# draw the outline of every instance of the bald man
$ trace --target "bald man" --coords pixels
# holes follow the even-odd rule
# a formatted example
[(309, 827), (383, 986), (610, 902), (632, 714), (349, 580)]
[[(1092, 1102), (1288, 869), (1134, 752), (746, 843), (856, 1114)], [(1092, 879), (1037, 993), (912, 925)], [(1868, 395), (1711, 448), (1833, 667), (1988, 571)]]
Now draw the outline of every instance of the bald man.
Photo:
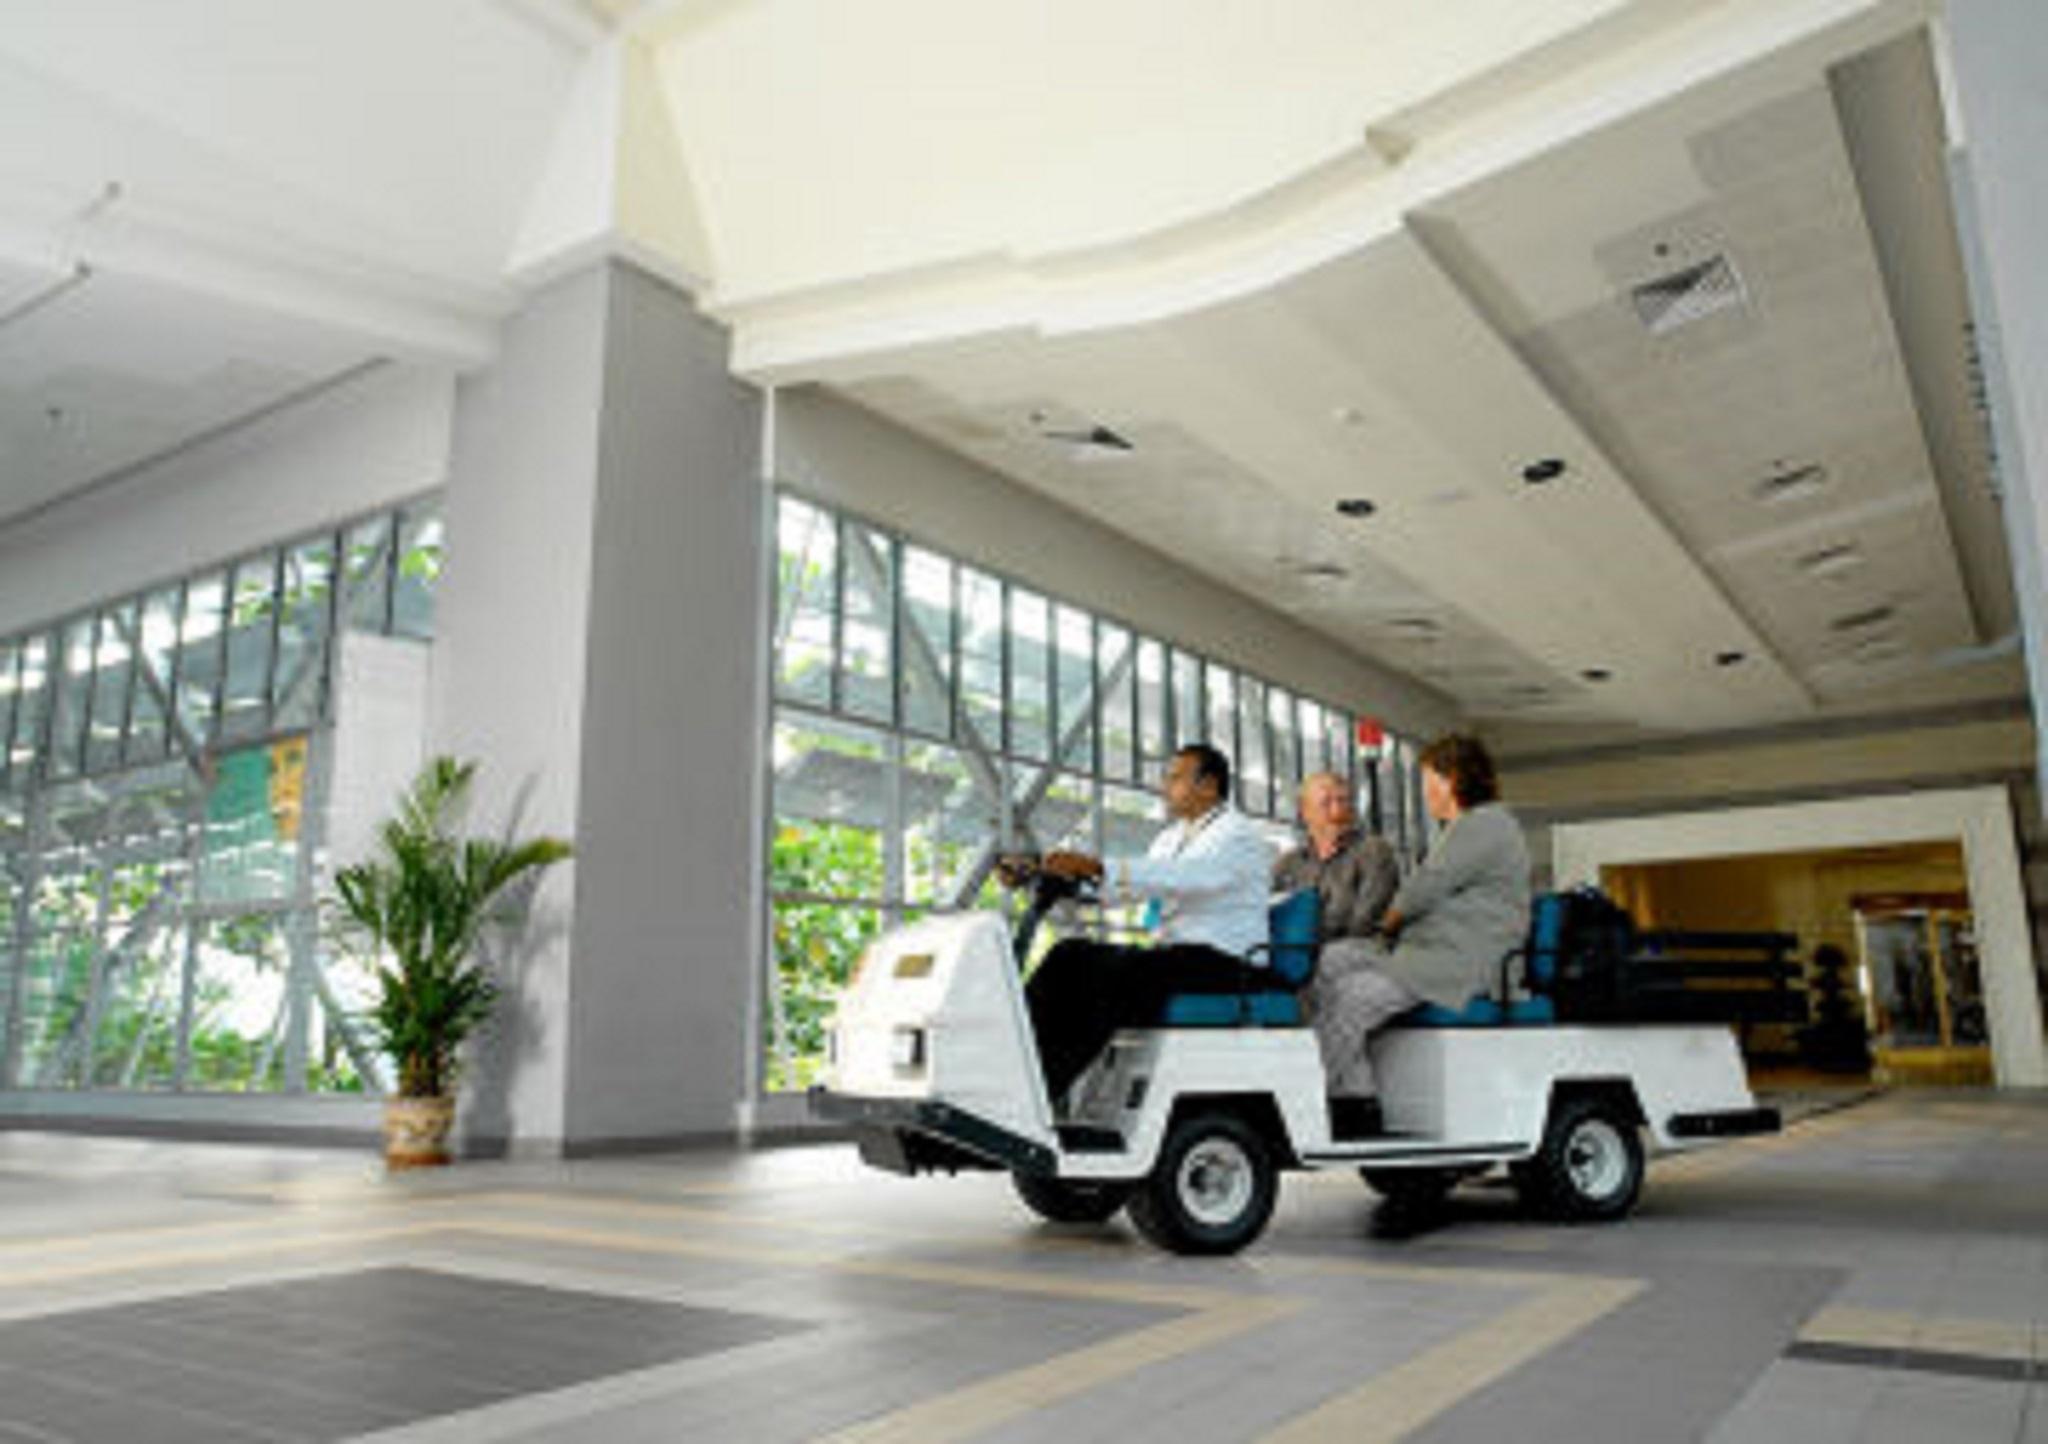
[(1333, 1082), (1330, 1110), (1336, 1137), (1359, 1136), (1372, 1131), (1375, 1108), (1364, 1047), (1368, 1033), (1417, 1003), (1414, 993), (1379, 969), (1385, 953), (1373, 944), (1400, 880), (1395, 855), (1388, 842), (1360, 830), (1350, 783), (1334, 773), (1318, 772), (1303, 780), (1298, 799), (1304, 842), (1279, 860), (1272, 873), (1274, 890), (1288, 892), (1315, 886), (1322, 899), (1322, 942), (1316, 974), (1302, 995), (1303, 1006), (1315, 1029), (1326, 1072)]

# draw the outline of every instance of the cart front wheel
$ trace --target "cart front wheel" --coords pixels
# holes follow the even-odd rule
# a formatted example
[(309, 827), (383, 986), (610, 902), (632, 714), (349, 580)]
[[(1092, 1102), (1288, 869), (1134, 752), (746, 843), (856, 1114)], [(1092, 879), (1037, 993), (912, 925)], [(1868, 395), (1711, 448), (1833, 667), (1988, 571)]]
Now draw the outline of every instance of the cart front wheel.
[(1271, 1147), (1259, 1132), (1234, 1113), (1208, 1112), (1188, 1116), (1171, 1129), (1150, 1175), (1131, 1196), (1129, 1210), (1132, 1221), (1156, 1245), (1181, 1254), (1228, 1254), (1247, 1246), (1262, 1232), (1274, 1208), (1278, 1177)]

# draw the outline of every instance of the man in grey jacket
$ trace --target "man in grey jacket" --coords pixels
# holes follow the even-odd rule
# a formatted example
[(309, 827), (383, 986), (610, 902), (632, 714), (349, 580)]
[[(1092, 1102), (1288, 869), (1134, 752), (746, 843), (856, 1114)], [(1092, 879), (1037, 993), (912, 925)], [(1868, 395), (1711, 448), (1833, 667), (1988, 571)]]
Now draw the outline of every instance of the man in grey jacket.
[[(1434, 740), (1420, 755), (1425, 803), (1444, 828), (1427, 856), (1396, 893), (1382, 921), (1383, 941), (1366, 946), (1357, 957), (1326, 952), (1319, 964), (1315, 1010), (1331, 1098), (1332, 1122), (1339, 1137), (1369, 1130), (1375, 1084), (1365, 1040), (1372, 1031), (1422, 1002), (1459, 1009), (1475, 994), (1495, 991), (1505, 956), (1524, 941), (1529, 919), (1529, 857), (1518, 821), (1499, 801), (1493, 761), (1476, 738), (1454, 734)], [(1327, 984), (1321, 975), (1334, 962)]]

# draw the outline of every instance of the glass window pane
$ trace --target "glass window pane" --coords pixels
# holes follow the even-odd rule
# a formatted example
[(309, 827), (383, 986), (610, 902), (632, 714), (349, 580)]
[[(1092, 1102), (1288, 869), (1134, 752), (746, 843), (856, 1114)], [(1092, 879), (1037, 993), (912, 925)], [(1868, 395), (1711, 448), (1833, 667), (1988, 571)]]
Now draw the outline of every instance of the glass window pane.
[(1299, 701), (1299, 723), (1300, 769), (1302, 776), (1333, 770), (1328, 756), (1324, 712), (1320, 704), (1302, 697)]
[(1240, 784), (1238, 794), (1242, 809), (1255, 815), (1270, 816), (1274, 808), (1273, 777), (1269, 743), (1265, 685), (1255, 678), (1242, 675), (1238, 680), (1238, 756), (1234, 759)]
[(276, 618), (277, 555), (273, 552), (242, 560), (234, 569), (230, 595), (230, 620), (226, 684), (223, 695), (220, 735), (227, 739), (249, 738), (267, 730), (270, 670)]
[(1166, 648), (1156, 640), (1147, 638), (1140, 641), (1138, 654), (1139, 718), (1139, 778), (1154, 785), (1162, 779), (1165, 758), (1171, 750), (1173, 733), (1169, 724), (1171, 708)]
[(322, 683), (334, 568), (334, 544), (331, 536), (294, 546), (286, 552), (273, 706), (279, 727), (308, 726), (317, 718), (323, 705)]
[(129, 689), (133, 674), (127, 637), (135, 633), (137, 606), (132, 601), (103, 612), (98, 625), (91, 709), (86, 746), (86, 768), (97, 773), (120, 766), (123, 732), (127, 719)]
[[(1203, 683), (1204, 665), (1202, 659), (1175, 648), (1171, 658), (1172, 681), (1172, 713), (1173, 735), (1167, 753), (1180, 746), (1210, 740), (1210, 721)], [(1226, 728), (1219, 745), (1227, 748), (1232, 745), (1230, 729)]]
[(132, 693), (130, 725), (125, 759), (130, 765), (157, 760), (164, 755), (168, 743), (163, 711), (170, 694), (171, 672), (177, 645), (178, 589), (172, 586), (150, 594), (143, 603), (138, 624), (141, 655), (137, 665), (137, 681)]
[(866, 944), (885, 927), (885, 915), (872, 908), (814, 902), (776, 901), (772, 915), (775, 1001), (764, 1020), (768, 1061), (764, 1082), (770, 1091), (806, 1089), (817, 1080), (825, 1062), (825, 1031), (847, 977)]
[(196, 1089), (224, 1091), (276, 1091), (282, 1089), (288, 950), (285, 918), (281, 915), (255, 913), (204, 924), (198, 953), (188, 1086)]
[(217, 571), (192, 580), (187, 587), (183, 614), (179, 626), (177, 705), (179, 715), (193, 740), (203, 744), (213, 735), (217, 691), (220, 679), (223, 614), (226, 596), (226, 575)]
[(429, 641), (433, 635), (434, 597), (445, 559), (444, 527), (437, 503), (426, 503), (406, 510), (400, 521), (400, 544), (392, 601), (392, 633)]
[(1333, 710), (1324, 712), (1323, 719), (1324, 748), (1328, 769), (1357, 782), (1357, 750), (1352, 722), (1348, 715)]
[(830, 703), (833, 644), (833, 611), (837, 590), (837, 536), (832, 520), (821, 510), (785, 497), (778, 506), (778, 561), (775, 662), (776, 696), (825, 708)]
[(14, 712), (12, 740), (8, 745), (12, 772), (18, 779), (30, 769), (42, 744), (42, 731), (50, 690), (48, 641), (42, 635), (25, 639), (20, 648), (19, 683)]
[(1001, 583), (992, 577), (964, 566), (959, 570), (960, 688), (962, 718), (971, 730), (962, 742), (977, 743), (991, 754), (1003, 748), (1003, 604)]
[(50, 775), (63, 778), (76, 775), (81, 765), (93, 654), (94, 618), (78, 618), (62, 627), (55, 653), (58, 663), (54, 686), (55, 717), (52, 724)]
[(914, 742), (906, 748), (902, 785), (905, 834), (904, 900), (915, 905), (951, 906), (964, 874), (996, 832), (1000, 821), (987, 794), (975, 786), (964, 755), (955, 748)]
[(770, 882), (772, 891), (854, 900), (882, 901), (886, 887), (884, 838), (888, 807), (888, 750), (880, 730), (787, 712), (777, 720), (773, 742), (775, 819)]
[(1293, 817), (1293, 801), (1303, 772), (1300, 739), (1297, 731), (1296, 700), (1292, 694), (1278, 687), (1268, 690), (1267, 714), (1269, 721), (1275, 816)]
[(1085, 611), (1062, 605), (1055, 612), (1056, 653), (1055, 658), (1056, 711), (1055, 726), (1062, 767), (1092, 775), (1095, 769), (1095, 669), (1093, 620)]
[(1101, 771), (1105, 777), (1122, 781), (1137, 780), (1137, 680), (1132, 636), (1127, 630), (1105, 623), (1100, 628), (1098, 642), (1098, 691), (1102, 699), (1100, 731)]
[(882, 722), (891, 722), (893, 566), (892, 550), (888, 537), (848, 522), (844, 535), (844, 581), (840, 647), (841, 673), (839, 711)]
[(207, 799), (199, 893), (205, 902), (246, 904), (287, 899), (293, 888), (304, 771), (305, 740), (289, 739), (217, 755)]
[(349, 629), (383, 633), (389, 629), (390, 575), (393, 568), (392, 541), (396, 518), (388, 514), (360, 523), (349, 530), (345, 545), (346, 567), (346, 591), (345, 626)]
[(0, 785), (4, 785), (10, 776), (12, 752), (11, 745), (16, 698), (20, 688), (20, 647), (12, 643), (0, 643)]
[(939, 737), (951, 736), (951, 698), (953, 651), (953, 565), (943, 557), (909, 545), (903, 549), (903, 595), (902, 722), (907, 729)]
[(1227, 669), (1211, 663), (1206, 665), (1204, 680), (1208, 710), (1207, 741), (1225, 754), (1230, 761), (1234, 772), (1241, 773), (1242, 765), (1236, 727), (1237, 702), (1236, 677)]
[(1050, 757), (1051, 739), (1050, 651), (1051, 643), (1051, 614), (1045, 597), (1013, 586), (1009, 596), (1010, 687), (1008, 702), (1009, 750), (1019, 758), (1042, 761)]

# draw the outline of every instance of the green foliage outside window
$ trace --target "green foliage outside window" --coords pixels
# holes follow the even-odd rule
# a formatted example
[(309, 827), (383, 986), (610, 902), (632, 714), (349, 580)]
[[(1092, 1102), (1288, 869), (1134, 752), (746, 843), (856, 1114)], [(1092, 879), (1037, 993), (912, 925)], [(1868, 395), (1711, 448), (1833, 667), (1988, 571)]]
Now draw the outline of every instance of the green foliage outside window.
[[(768, 1085), (771, 1089), (801, 1089), (814, 1080), (823, 1063), (826, 1025), (862, 948), (884, 928), (884, 917), (878, 909), (856, 905), (778, 900), (773, 909), (773, 941), (786, 1061), (778, 1048), (772, 1012), (767, 1025)], [(771, 844), (771, 890), (778, 896), (789, 893), (834, 897), (872, 897), (878, 894), (883, 873), (882, 840), (877, 832), (833, 823), (804, 823), (779, 826)]]

